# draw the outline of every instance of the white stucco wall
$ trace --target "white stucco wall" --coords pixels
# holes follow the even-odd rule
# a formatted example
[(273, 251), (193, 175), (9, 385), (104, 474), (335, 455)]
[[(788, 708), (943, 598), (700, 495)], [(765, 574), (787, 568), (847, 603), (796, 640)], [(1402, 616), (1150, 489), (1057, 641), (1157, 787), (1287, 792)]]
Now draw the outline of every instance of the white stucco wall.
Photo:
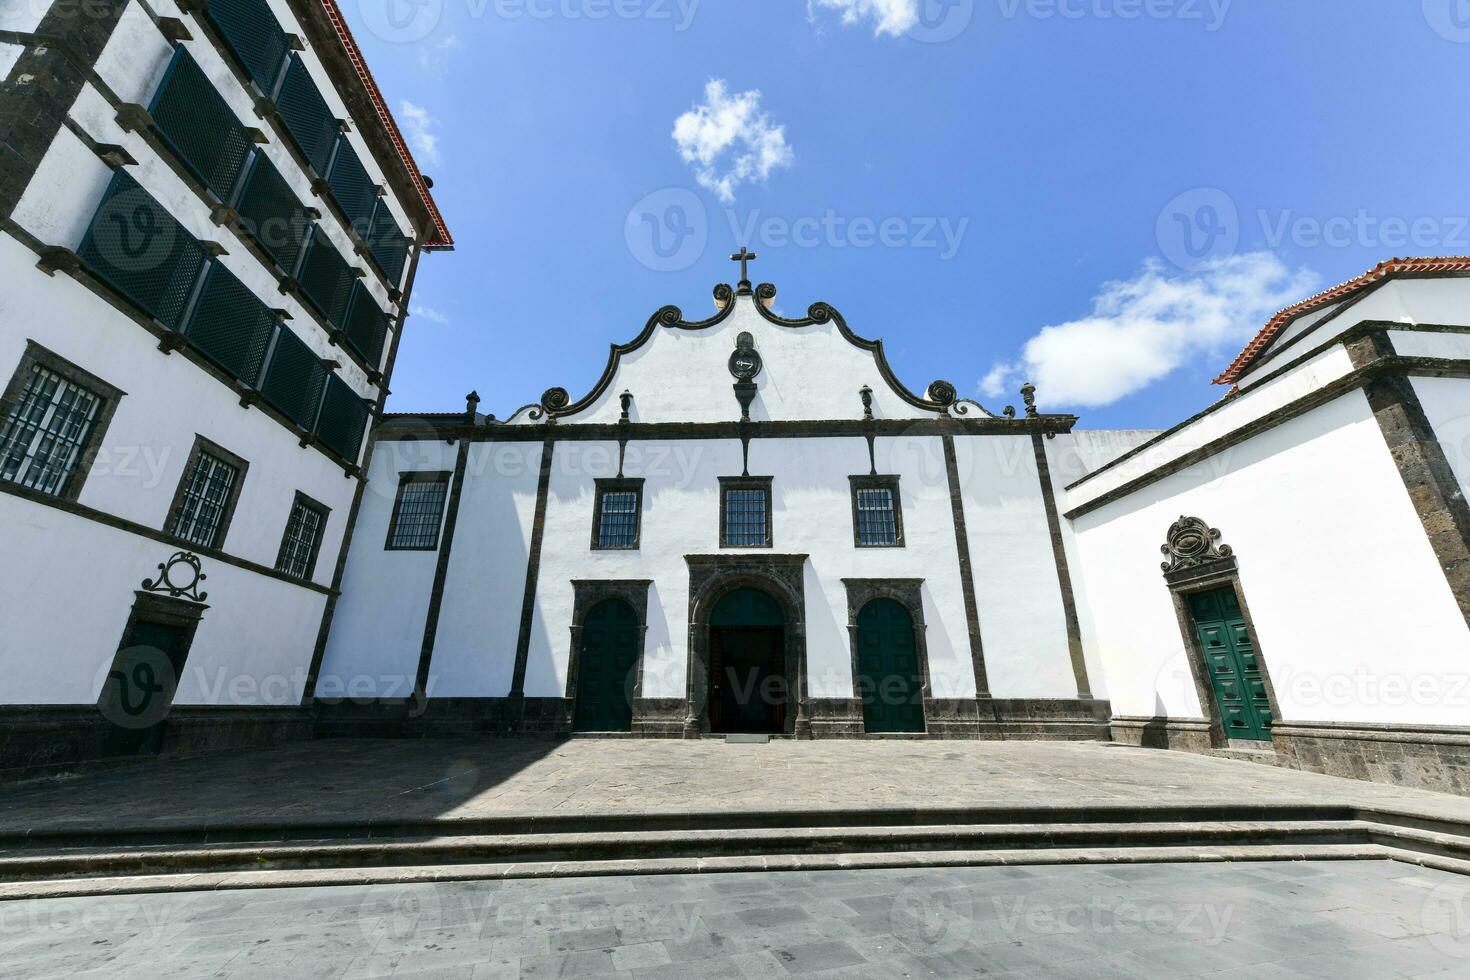
[(318, 695), (324, 698), (404, 698), (413, 693), (431, 591), (437, 563), (438, 550), (386, 550), (386, 537), (401, 473), (412, 471), (454, 471), (457, 446), (432, 439), (405, 443), (380, 443), (375, 446), (369, 469), (369, 484), (362, 501), (318, 684)]
[(1276, 710), (1283, 721), (1337, 721), (1463, 725), (1470, 720), (1470, 695), (1465, 690), (1470, 636), (1362, 392), (1353, 392), (1256, 436), (1225, 454), (1170, 476), (1074, 520), (1094, 641), (1106, 668), (1115, 715), (1197, 717), (1201, 714), (1185, 657), (1183, 640), (1159, 566), (1159, 546), (1179, 514), (1198, 516), (1219, 529), (1238, 557), (1240, 578), (1278, 699)]
[[(617, 421), (620, 411), (619, 394), (626, 389), (635, 395), (631, 419), (642, 422), (691, 421), (726, 421), (740, 419), (740, 409), (732, 391), (728, 363), (739, 332), (749, 331), (764, 362), (751, 412), (751, 419), (812, 420), (862, 417), (859, 389), (866, 384), (874, 391), (874, 415), (880, 418), (932, 417), (933, 413), (908, 405), (894, 393), (877, 368), (874, 355), (844, 340), (835, 323), (797, 328), (778, 327), (759, 316), (750, 297), (736, 297), (736, 309), (718, 325), (695, 331), (658, 326), (644, 346), (622, 357), (611, 383), (593, 404), (564, 421), (580, 423)], [(590, 377), (567, 385), (574, 401), (592, 389), (597, 379)], [(702, 301), (686, 310), (687, 318), (699, 320), (715, 312)], [(922, 397), (928, 381), (908, 384)], [(642, 323), (627, 328), (625, 340), (633, 339)]]
[(1434, 431), (1435, 436), (1459, 484), (1462, 496), (1470, 497), (1470, 381), (1460, 378), (1414, 377), (1412, 386)]

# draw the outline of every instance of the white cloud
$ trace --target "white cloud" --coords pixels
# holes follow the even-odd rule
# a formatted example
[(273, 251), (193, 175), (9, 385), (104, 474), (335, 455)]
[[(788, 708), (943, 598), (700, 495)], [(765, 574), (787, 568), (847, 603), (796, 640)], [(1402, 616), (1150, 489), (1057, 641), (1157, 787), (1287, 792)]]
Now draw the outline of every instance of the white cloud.
[(704, 102), (675, 119), (673, 136), (682, 159), (692, 165), (699, 184), (717, 194), (723, 203), (733, 203), (737, 185), (754, 180), (764, 181), (775, 168), (792, 164), (793, 154), (786, 142), (783, 126), (773, 124), (760, 107), (761, 93), (754, 89), (731, 97), (724, 80), (712, 79), (706, 84)]
[(406, 135), (416, 156), (429, 164), (437, 166), (443, 162), (438, 146), (438, 135), (431, 131), (439, 122), (426, 109), (404, 98), (400, 103), (400, 115)]
[(1234, 354), (1273, 313), (1312, 292), (1317, 278), (1306, 270), (1290, 271), (1274, 253), (1256, 252), (1225, 259), (1195, 274), (1174, 273), (1156, 259), (1148, 260), (1136, 278), (1105, 283), (1094, 300), (1091, 316), (1044, 328), (1026, 342), (1017, 361), (996, 363), (978, 384), (983, 397), (994, 398), (1014, 393), (1027, 378), (1037, 385), (1039, 398), (1052, 407), (1107, 405), (1150, 385), (1196, 356)]
[(449, 53), (460, 47), (460, 40), (456, 34), (449, 34), (437, 42), (420, 44), (418, 48), (419, 65), (422, 71), (440, 76), (445, 74), (448, 67)]
[(445, 325), (450, 322), (449, 317), (436, 309), (425, 305), (412, 305), (410, 308), (410, 314), (440, 325)]
[(875, 35), (899, 36), (917, 24), (919, 4), (924, 0), (808, 0), (808, 16), (814, 20), (818, 9), (838, 10), (842, 24), (849, 26), (867, 20), (873, 22)]

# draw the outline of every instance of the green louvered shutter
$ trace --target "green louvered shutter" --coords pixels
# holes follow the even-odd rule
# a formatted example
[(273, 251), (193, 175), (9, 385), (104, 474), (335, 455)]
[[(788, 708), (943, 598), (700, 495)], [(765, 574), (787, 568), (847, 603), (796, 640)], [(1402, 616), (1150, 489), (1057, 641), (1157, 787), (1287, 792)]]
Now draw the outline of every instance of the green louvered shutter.
[(388, 318), (362, 282), (358, 281), (353, 286), (344, 329), (349, 343), (371, 367), (376, 368), (380, 364), (388, 322)]
[(210, 265), (201, 294), (185, 331), (190, 343), (234, 377), (252, 386), (256, 384), (275, 326), (275, 315), (240, 280), (217, 262)]
[(365, 238), (376, 197), (376, 186), (372, 181), (357, 155), (344, 135), (339, 134), (338, 139), (339, 144), (326, 180), (333, 197), (354, 228)]
[(295, 268), (298, 256), (312, 227), (311, 216), (300, 203), (295, 193), (273, 164), (262, 154), (256, 153), (236, 207), (244, 222), (247, 231), (277, 263), (283, 272), (289, 273)]
[(155, 200), (125, 172), (119, 169), (113, 176), (78, 249), (78, 256), (94, 274), (109, 284), (139, 308), (171, 329), (178, 329), (208, 257), (202, 246)]
[(396, 287), (400, 285), (411, 241), (399, 228), (386, 203), (380, 198), (375, 202), (367, 242), (372, 258), (390, 284)]
[(315, 227), (297, 277), (303, 294), (312, 305), (334, 326), (345, 329), (348, 302), (357, 279), (353, 270), (329, 238), (319, 227)]
[(265, 0), (208, 0), (205, 12), (246, 74), (267, 95), (271, 94), (289, 49), (287, 38)]
[(348, 384), (334, 374), (328, 378), (317, 430), (321, 442), (348, 461), (355, 462), (366, 428), (369, 412), (367, 404), (352, 389)]
[(328, 372), (311, 348), (291, 330), (283, 328), (280, 333), (260, 391), (268, 402), (304, 428), (311, 429), (314, 424)]
[(332, 115), (325, 100), (312, 80), (304, 62), (299, 55), (292, 53), (276, 103), (286, 130), (293, 143), (318, 174), (324, 174), (330, 161), (333, 145), (340, 131), (337, 119)]
[(192, 172), (221, 200), (228, 200), (253, 144), (244, 127), (202, 70), (183, 46), (179, 46), (148, 109), (163, 139)]

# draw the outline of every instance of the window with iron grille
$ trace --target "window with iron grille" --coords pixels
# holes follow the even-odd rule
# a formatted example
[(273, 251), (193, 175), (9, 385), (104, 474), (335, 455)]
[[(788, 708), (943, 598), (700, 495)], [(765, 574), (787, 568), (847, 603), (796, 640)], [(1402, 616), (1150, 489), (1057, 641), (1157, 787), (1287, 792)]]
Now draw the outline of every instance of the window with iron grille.
[(772, 547), (771, 477), (737, 477), (733, 478), (721, 478), (721, 507), (720, 522), (721, 546), (733, 548), (750, 547), (755, 548)]
[(205, 250), (177, 221), (121, 168), (114, 173), (76, 253), (90, 271), (120, 293), (135, 306), (171, 329), (178, 329), (208, 259)]
[(170, 533), (200, 548), (218, 548), (223, 544), (248, 465), (245, 461), (201, 436), (197, 436), (172, 506), (168, 529)]
[(385, 550), (434, 550), (438, 548), (440, 528), (451, 474), (447, 472), (406, 472), (401, 475), (387, 536)]
[(596, 550), (634, 550), (639, 547), (641, 503), (643, 479), (597, 479), (593, 522), (592, 547)]
[(851, 481), (855, 544), (859, 547), (899, 547), (903, 545), (901, 510), (897, 476), (870, 475), (849, 477)]
[(275, 565), (275, 569), (302, 580), (309, 580), (313, 573), (329, 510), (323, 505), (298, 491), (293, 504)]
[(0, 479), (55, 496), (76, 499), (94, 448), (99, 443), (122, 392), (35, 344), (30, 343), (0, 402)]
[(171, 62), (149, 107), (149, 112), (164, 140), (194, 175), (222, 201), (230, 200), (253, 143), (244, 126), (184, 46), (176, 48)]

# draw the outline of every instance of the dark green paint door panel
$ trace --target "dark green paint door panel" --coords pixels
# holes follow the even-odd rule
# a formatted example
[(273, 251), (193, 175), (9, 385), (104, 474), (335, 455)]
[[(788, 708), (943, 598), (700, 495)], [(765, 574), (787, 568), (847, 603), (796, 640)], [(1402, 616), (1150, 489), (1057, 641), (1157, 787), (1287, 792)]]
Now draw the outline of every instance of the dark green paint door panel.
[(879, 598), (866, 604), (857, 616), (857, 688), (863, 705), (865, 730), (870, 733), (923, 732), (925, 728), (922, 699), (922, 682), (913, 621), (906, 608), (894, 599)]
[(1213, 693), (1220, 711), (1225, 734), (1230, 738), (1270, 740), (1273, 714), (1255, 647), (1233, 588), (1225, 588), (1190, 595), (1186, 598), (1203, 651)]
[(632, 731), (632, 707), (638, 651), (639, 627), (635, 611), (624, 601), (613, 599), (600, 602), (589, 611), (583, 623), (579, 656), (574, 726), (577, 731), (596, 732)]

